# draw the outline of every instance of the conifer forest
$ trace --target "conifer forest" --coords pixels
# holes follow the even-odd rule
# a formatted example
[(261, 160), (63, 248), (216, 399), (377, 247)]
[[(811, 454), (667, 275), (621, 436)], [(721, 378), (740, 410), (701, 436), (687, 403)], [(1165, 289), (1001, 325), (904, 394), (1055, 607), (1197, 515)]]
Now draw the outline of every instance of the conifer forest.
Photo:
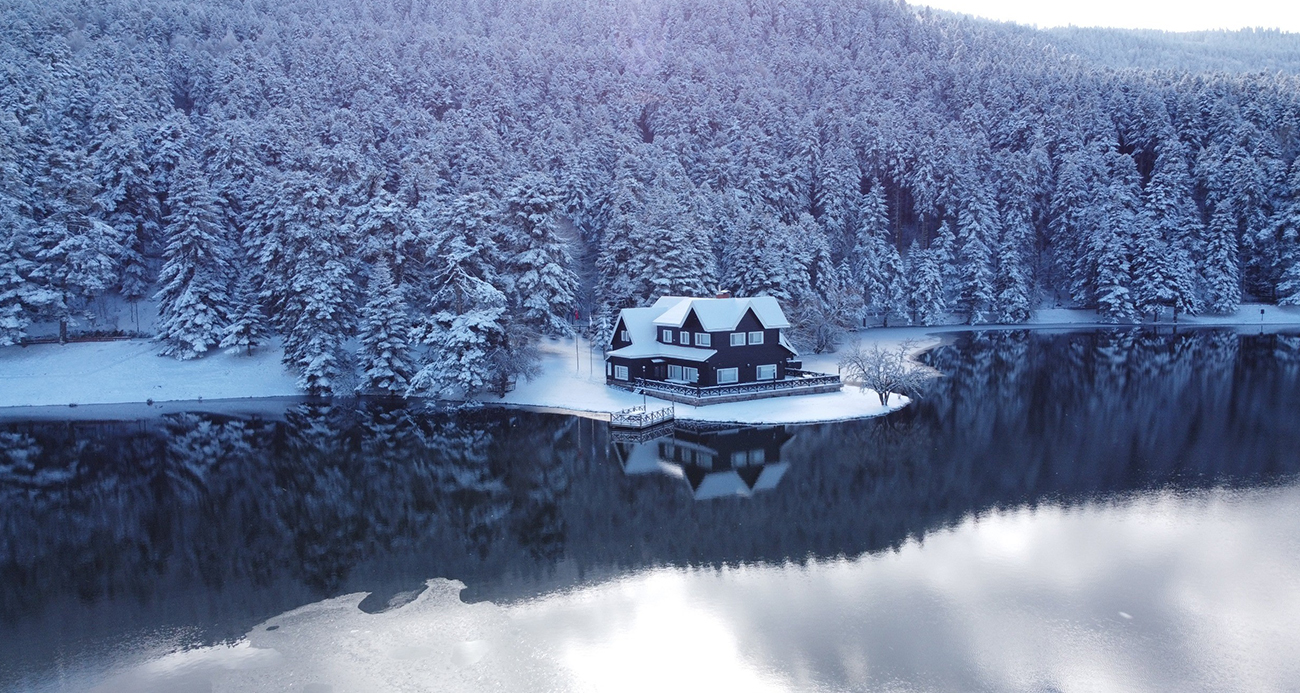
[[(538, 339), (575, 333), (601, 340), (620, 308), (646, 305), (660, 295), (765, 294), (780, 298), (801, 349), (831, 350), (845, 330), (871, 325), (1023, 322), (1043, 307), (1082, 307), (1116, 323), (1233, 312), (1244, 301), (1300, 305), (1300, 72), (1286, 34), (1225, 34), (1199, 55), (1165, 43), (1165, 64), (1123, 64), (1121, 33), (1053, 33), (952, 15), (887, 0), (587, 0), (578, 2), (467, 0), (0, 0), (0, 346), (42, 334), (140, 333), (157, 339), (167, 356), (189, 360), (221, 348), (259, 349), (275, 343), (311, 394), (361, 392), (422, 395), (493, 390), (534, 371)], [(1271, 57), (1267, 72), (1236, 68), (1254, 41)]]

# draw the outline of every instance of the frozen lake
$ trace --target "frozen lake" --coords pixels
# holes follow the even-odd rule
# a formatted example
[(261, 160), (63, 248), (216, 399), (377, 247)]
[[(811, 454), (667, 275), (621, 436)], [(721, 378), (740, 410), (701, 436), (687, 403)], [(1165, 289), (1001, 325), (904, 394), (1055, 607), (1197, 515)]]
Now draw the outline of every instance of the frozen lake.
[(367, 402), (297, 405), (258, 417), (174, 413), (138, 421), (0, 420), (0, 690), (71, 691), (671, 690), (1294, 691), (1300, 685), (1300, 335), (1120, 330), (1061, 334), (1003, 331), (958, 336), (925, 358), (945, 375), (921, 401), (885, 418), (809, 426), (684, 426), (633, 439), (588, 419), (491, 409), (444, 412)]

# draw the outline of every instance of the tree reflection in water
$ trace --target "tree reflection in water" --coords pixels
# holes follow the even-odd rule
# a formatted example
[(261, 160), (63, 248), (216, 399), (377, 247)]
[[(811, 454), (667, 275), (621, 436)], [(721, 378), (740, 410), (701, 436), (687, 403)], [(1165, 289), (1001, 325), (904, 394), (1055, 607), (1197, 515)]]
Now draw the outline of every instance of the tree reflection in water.
[[(1270, 484), (1293, 478), (1300, 465), (1300, 337), (1200, 331), (1173, 334), (1131, 329), (1057, 335), (1008, 330), (968, 334), (924, 357), (944, 375), (917, 404), (883, 419), (810, 426), (679, 432), (647, 443), (650, 456), (637, 457), (632, 442), (612, 440), (605, 424), (579, 418), (500, 410), (439, 411), (367, 400), (297, 405), (275, 419), (182, 414), (141, 421), (0, 423), (0, 682), (51, 667), (57, 658), (145, 634), (165, 634), (187, 644), (237, 637), (266, 617), (336, 594), (371, 590), (378, 605), (437, 576), (468, 583), (465, 599), (513, 600), (649, 566), (785, 562), (886, 550), (989, 509), (1081, 501), (1154, 489)], [(676, 465), (678, 475), (640, 474), (646, 461)], [(71, 636), (61, 622), (80, 624)]]

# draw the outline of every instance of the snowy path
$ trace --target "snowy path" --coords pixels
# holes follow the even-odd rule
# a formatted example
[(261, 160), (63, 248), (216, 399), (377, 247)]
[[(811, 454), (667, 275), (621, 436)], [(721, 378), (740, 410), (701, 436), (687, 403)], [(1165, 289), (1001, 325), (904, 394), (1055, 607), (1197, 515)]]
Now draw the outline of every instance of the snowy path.
[[(293, 374), (283, 369), (279, 348), (265, 347), (250, 357), (237, 352), (218, 353), (186, 363), (158, 356), (155, 342), (137, 340), (0, 348), (0, 407), (21, 407), (206, 400), (301, 396)], [(603, 414), (643, 403), (642, 397), (605, 386), (601, 356), (567, 339), (542, 344), (542, 376), (521, 385), (502, 400), (492, 396), (479, 397), (482, 402), (554, 408)], [(874, 394), (848, 385), (841, 393), (776, 398), (703, 407), (675, 406), (678, 418), (749, 423), (801, 423), (877, 416), (905, 405), (904, 398), (894, 398), (886, 409)], [(1230, 326), (1247, 332), (1262, 328), (1300, 327), (1300, 308), (1246, 305), (1235, 315), (1182, 317), (1179, 326)], [(856, 335), (866, 343), (877, 342), (889, 348), (911, 339), (919, 350), (939, 344), (941, 334), (973, 329), (963, 324), (928, 327), (874, 328)], [(1078, 329), (1098, 324), (1093, 311), (1051, 309), (1039, 311), (1028, 325), (1005, 327), (1009, 329)], [(804, 355), (805, 368), (835, 374), (837, 354)], [(651, 406), (669, 404), (650, 398)], [(974, 329), (996, 329), (1000, 326), (978, 326)]]

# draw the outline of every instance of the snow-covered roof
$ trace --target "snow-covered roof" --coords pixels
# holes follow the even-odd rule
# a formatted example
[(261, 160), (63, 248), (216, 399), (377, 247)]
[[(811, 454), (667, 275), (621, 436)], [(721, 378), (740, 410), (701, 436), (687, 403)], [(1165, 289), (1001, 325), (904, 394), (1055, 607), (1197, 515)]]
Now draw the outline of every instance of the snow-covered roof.
[(741, 298), (706, 298), (665, 296), (660, 298), (652, 307), (660, 310), (660, 314), (654, 321), (655, 326), (680, 327), (693, 309), (705, 331), (730, 331), (735, 329), (748, 310), (752, 309), (760, 322), (767, 330), (791, 327), (776, 299), (769, 296)]
[(620, 314), (620, 318), (628, 332), (632, 343), (627, 346), (608, 352), (608, 355), (629, 358), (667, 357), (702, 362), (716, 354), (716, 350), (660, 343), (656, 338), (656, 328), (655, 318), (663, 312), (658, 303), (653, 307), (623, 309)]

